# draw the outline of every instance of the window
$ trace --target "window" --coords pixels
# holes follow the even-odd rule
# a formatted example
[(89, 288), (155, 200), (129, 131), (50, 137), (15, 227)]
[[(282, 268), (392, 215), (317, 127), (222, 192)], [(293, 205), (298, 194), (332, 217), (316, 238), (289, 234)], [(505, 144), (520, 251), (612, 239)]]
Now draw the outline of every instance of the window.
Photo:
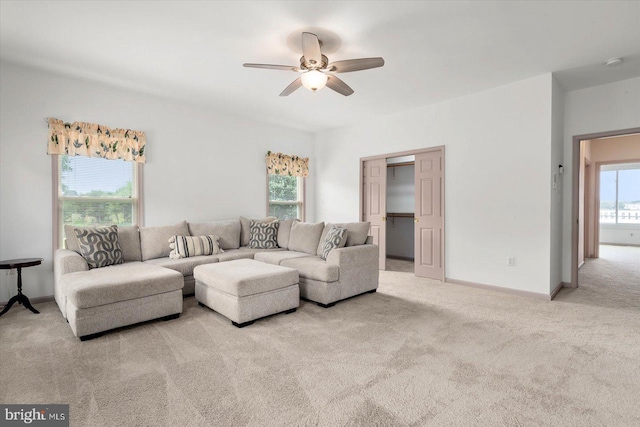
[(56, 226), (57, 233), (54, 237), (54, 244), (59, 248), (64, 247), (64, 225), (86, 226), (131, 225), (140, 225), (141, 207), (140, 190), (142, 165), (140, 163), (91, 157), (58, 155), (56, 161), (57, 196), (54, 200), (57, 215)]
[(600, 224), (640, 224), (640, 164), (636, 163), (623, 164), (602, 165), (600, 175)]
[(304, 177), (276, 175), (268, 175), (268, 215), (276, 217), (281, 220), (298, 218), (296, 219), (304, 220)]

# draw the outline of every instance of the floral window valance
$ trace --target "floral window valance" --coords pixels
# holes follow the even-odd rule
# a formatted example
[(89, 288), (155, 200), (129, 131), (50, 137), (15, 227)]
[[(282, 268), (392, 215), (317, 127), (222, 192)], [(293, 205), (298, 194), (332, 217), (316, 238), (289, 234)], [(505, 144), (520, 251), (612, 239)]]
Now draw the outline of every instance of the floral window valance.
[(270, 175), (279, 175), (292, 176), (307, 177), (309, 173), (309, 158), (302, 158), (295, 156), (286, 155), (281, 153), (274, 153), (269, 151), (266, 156), (267, 172)]
[(53, 155), (63, 155), (97, 157), (108, 159), (120, 159), (133, 162), (146, 163), (145, 155), (146, 137), (144, 132), (125, 129), (113, 129), (102, 125), (80, 122), (68, 123), (49, 117), (48, 122), (49, 129), (48, 148), (47, 153)]

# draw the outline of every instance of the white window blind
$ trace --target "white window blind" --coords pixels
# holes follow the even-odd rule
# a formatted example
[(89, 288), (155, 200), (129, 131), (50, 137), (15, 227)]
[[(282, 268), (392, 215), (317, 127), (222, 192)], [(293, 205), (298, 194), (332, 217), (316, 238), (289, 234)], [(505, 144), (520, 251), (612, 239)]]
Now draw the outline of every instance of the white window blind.
[(58, 160), (58, 170), (57, 174), (58, 182), (58, 247), (64, 247), (64, 225), (86, 226), (133, 225), (138, 223), (138, 213), (140, 206), (137, 181), (139, 163), (120, 160), (112, 160), (92, 157), (59, 155)]

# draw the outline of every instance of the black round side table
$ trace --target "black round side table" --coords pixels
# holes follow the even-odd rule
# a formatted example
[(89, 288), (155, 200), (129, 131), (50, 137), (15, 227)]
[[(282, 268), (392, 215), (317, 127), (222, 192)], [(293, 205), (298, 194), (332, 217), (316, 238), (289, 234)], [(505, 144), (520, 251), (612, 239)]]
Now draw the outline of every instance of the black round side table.
[(43, 260), (42, 258), (25, 258), (23, 259), (17, 259), (0, 261), (0, 270), (11, 269), (17, 269), (18, 277), (17, 285), (18, 289), (18, 294), (12, 297), (8, 302), (0, 314), (0, 317), (9, 310), (14, 303), (22, 304), (26, 308), (37, 314), (39, 313), (31, 304), (27, 296), (22, 293), (22, 283), (21, 270), (22, 268), (40, 265)]

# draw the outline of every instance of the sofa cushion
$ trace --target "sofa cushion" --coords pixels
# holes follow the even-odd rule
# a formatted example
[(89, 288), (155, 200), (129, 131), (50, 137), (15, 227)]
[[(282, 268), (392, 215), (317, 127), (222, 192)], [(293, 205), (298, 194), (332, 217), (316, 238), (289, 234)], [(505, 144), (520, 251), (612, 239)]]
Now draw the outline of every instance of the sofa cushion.
[(252, 220), (250, 224), (251, 233), (250, 240), (248, 247), (255, 249), (273, 249), (278, 248), (277, 239), (277, 235), (279, 226), (279, 222), (275, 221), (267, 223), (259, 222)]
[(329, 264), (317, 256), (311, 256), (307, 257), (303, 257), (286, 259), (281, 261), (280, 265), (296, 269), (298, 272), (301, 278), (316, 280), (324, 282), (334, 282), (339, 280), (339, 267), (334, 264)]
[(290, 238), (289, 240), (288, 249), (293, 251), (304, 252), (313, 255), (317, 255), (317, 250), (321, 235), (325, 226), (324, 222), (314, 223), (294, 222), (292, 225)]
[(157, 266), (140, 262), (131, 262), (87, 271), (71, 273), (61, 276), (61, 282), (68, 300), (77, 308), (88, 308), (179, 290), (183, 288), (183, 276), (178, 272)]
[(74, 229), (81, 254), (87, 263), (89, 269), (99, 268), (113, 265), (122, 264), (124, 261), (118, 239), (117, 224), (109, 227), (103, 227)]
[(230, 261), (240, 259), (253, 259), (254, 253), (237, 249), (225, 251), (225, 253), (219, 254), (216, 256), (220, 262)]
[(240, 244), (241, 225), (239, 220), (229, 220), (227, 221), (218, 221), (206, 223), (189, 223), (188, 225), (191, 236), (216, 235), (220, 238), (219, 243), (221, 249), (235, 249), (239, 248)]
[(254, 260), (262, 262), (271, 264), (280, 265), (283, 260), (288, 259), (313, 256), (307, 253), (292, 251), (283, 251), (279, 252), (262, 252), (254, 254)]
[[(249, 244), (251, 234), (250, 225), (251, 219), (240, 216), (239, 220), (241, 225), (241, 229), (240, 246), (248, 246)], [(266, 222), (264, 223), (271, 222), (279, 220), (275, 217), (267, 217), (262, 219), (255, 219), (255, 221), (262, 222)]]
[[(122, 255), (125, 262), (136, 261), (141, 261), (142, 259), (140, 245), (140, 236), (138, 226), (118, 226), (118, 240), (122, 251)], [(64, 228), (65, 240), (66, 248), (74, 251), (80, 254), (80, 250), (74, 230), (75, 229), (93, 228), (91, 227), (78, 227), (71, 225), (65, 225)]]
[(166, 226), (144, 227), (140, 228), (140, 235), (142, 259), (144, 261), (155, 258), (168, 257), (170, 252), (170, 249), (168, 241), (171, 236), (180, 235), (186, 236), (189, 235), (189, 229), (186, 221), (183, 221), (177, 224)]
[(203, 256), (217, 254), (224, 252), (219, 246), (218, 241), (220, 237), (213, 235), (206, 235), (204, 236), (173, 236), (169, 239), (170, 253), (169, 257), (172, 259), (177, 259), (198, 256)]
[(286, 220), (281, 220), (279, 225), (278, 232), (277, 242), (279, 247), (287, 250), (290, 237), (291, 227), (294, 222), (299, 222), (299, 219), (288, 219)]
[(325, 260), (330, 252), (334, 249), (344, 246), (347, 236), (347, 232), (346, 228), (342, 228), (332, 225), (330, 231), (326, 234), (325, 238), (321, 240), (319, 245), (323, 247), (320, 255), (321, 259)]
[(253, 254), (255, 254), (265, 252), (280, 252), (285, 251), (287, 250), (282, 248), (268, 249), (256, 249), (245, 247), (240, 247), (239, 250), (245, 252), (249, 252)]
[[(345, 246), (355, 246), (365, 244), (367, 239), (370, 227), (370, 222), (354, 222), (350, 223), (340, 223), (328, 224), (330, 225), (334, 225), (338, 227), (347, 229), (347, 238)], [(325, 236), (329, 229), (325, 227), (322, 238)]]
[(199, 265), (219, 262), (217, 255), (211, 255), (209, 256), (198, 256), (180, 259), (158, 258), (145, 261), (144, 264), (159, 266), (179, 272), (185, 277), (193, 275), (193, 269)]

